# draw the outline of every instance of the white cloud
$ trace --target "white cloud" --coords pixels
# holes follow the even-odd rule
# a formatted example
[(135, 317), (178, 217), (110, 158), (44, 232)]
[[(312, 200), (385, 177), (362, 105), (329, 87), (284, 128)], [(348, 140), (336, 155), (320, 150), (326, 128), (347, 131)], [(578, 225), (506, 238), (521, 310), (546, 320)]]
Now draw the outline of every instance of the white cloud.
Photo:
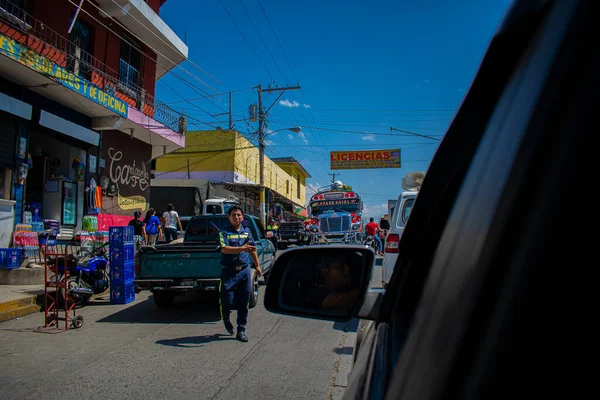
[(303, 142), (306, 144), (308, 144), (308, 141), (305, 135), (301, 130), (297, 135), (298, 135), (298, 136), (301, 140)]
[(294, 100), (295, 101), (291, 102), (290, 101), (286, 99), (284, 100), (280, 100), (279, 103), (281, 105), (290, 108), (295, 108), (300, 107), (300, 103)]
[(366, 141), (370, 141), (374, 142), (375, 140), (375, 136), (372, 134), (368, 134), (363, 136), (362, 135), (362, 139)]
[(303, 104), (303, 107), (309, 109), (311, 108), (311, 105), (307, 104)]
[(301, 131), (297, 133), (296, 136), (289, 134), (287, 136), (290, 141), (294, 141), (297, 138), (299, 138), (301, 142), (305, 143), (303, 144), (308, 144), (308, 141), (304, 133), (304, 132)]

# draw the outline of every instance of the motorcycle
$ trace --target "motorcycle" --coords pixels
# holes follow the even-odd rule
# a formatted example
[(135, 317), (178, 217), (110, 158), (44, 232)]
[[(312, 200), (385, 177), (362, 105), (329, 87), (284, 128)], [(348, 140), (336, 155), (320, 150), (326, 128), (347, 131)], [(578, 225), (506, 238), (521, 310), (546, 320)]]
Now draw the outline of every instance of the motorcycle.
[(365, 240), (364, 239), (363, 245), (366, 245), (368, 247), (372, 247), (376, 255), (379, 251), (379, 247), (378, 243), (372, 235), (368, 235)]
[[(109, 280), (108, 261), (106, 247), (108, 243), (91, 250), (82, 250), (75, 255), (69, 255), (65, 258), (61, 256), (58, 260), (58, 269), (55, 262), (49, 269), (55, 273), (55, 280), (62, 281), (65, 275), (64, 268), (66, 262), (67, 270), (69, 275), (67, 279), (67, 292), (69, 296), (74, 302), (76, 307), (81, 307), (85, 306), (93, 295), (102, 293), (109, 288)], [(59, 290), (59, 300), (64, 304), (65, 299), (64, 290)]]

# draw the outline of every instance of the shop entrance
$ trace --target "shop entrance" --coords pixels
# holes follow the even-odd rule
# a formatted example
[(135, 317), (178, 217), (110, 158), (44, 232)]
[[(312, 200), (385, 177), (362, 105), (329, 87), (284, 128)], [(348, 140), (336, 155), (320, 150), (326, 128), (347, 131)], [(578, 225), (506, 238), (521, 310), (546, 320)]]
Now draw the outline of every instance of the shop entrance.
[(60, 224), (62, 234), (68, 234), (65, 229), (71, 232), (80, 227), (84, 211), (85, 183), (85, 168), (84, 163), (87, 155), (86, 144), (78, 145), (77, 141), (50, 131), (30, 133), (29, 152), (31, 156), (32, 166), (28, 173), (25, 194), (25, 210), (34, 213), (39, 212), (42, 219), (53, 220)]

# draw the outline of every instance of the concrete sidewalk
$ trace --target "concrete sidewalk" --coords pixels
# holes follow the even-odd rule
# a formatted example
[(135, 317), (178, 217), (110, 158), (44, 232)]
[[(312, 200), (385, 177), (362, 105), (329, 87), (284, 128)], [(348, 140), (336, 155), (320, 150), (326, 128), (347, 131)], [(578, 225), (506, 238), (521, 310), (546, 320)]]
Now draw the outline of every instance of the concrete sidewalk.
[(44, 284), (38, 284), (36, 285), (0, 285), (0, 322), (6, 321), (33, 313), (38, 312), (42, 309), (44, 300)]

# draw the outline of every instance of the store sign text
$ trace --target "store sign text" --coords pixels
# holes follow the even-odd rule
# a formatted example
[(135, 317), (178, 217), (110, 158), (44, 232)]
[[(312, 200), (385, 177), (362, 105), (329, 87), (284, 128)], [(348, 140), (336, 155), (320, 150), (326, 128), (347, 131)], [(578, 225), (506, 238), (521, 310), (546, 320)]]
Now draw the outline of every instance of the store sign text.
[(18, 42), (4, 35), (0, 35), (0, 53), (5, 55), (30, 68), (54, 79), (64, 86), (74, 91), (120, 115), (127, 118), (128, 112), (128, 108), (127, 104), (102, 90), (64, 68), (54, 63), (45, 57), (30, 49)]
[(142, 196), (132, 196), (126, 197), (119, 194), (118, 197), (118, 205), (122, 210), (126, 210), (141, 209), (141, 211), (146, 211), (146, 205), (147, 207), (146, 199)]
[(367, 169), (390, 168), (401, 168), (400, 149), (387, 149), (385, 150), (350, 151), (335, 151), (330, 153), (330, 167), (333, 170), (348, 169)]
[(110, 162), (109, 168), (110, 180), (118, 185), (128, 185), (134, 188), (138, 187), (144, 192), (149, 186), (150, 182), (148, 173), (146, 169), (146, 165), (142, 160), (141, 167), (136, 167), (135, 159), (131, 165), (127, 164), (119, 165), (119, 161), (123, 158), (123, 152), (110, 147), (108, 151)]

